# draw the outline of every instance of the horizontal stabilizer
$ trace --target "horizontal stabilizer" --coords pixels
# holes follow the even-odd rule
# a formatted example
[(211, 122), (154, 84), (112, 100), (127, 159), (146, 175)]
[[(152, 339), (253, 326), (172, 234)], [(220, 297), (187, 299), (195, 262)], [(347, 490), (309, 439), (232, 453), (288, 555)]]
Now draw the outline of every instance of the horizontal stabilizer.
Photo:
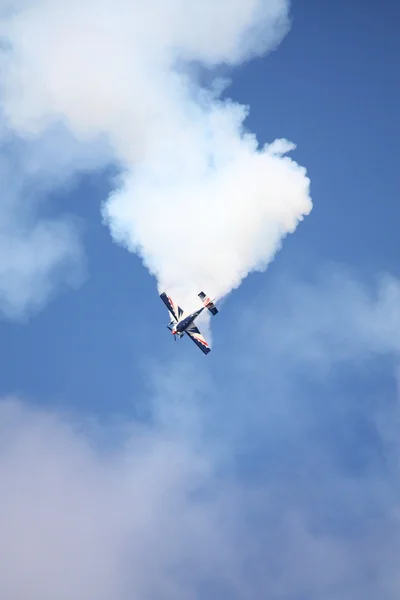
[(218, 309), (216, 307), (214, 303), (210, 298), (206, 296), (206, 295), (203, 291), (198, 294), (199, 297), (202, 301), (205, 307), (210, 311), (212, 315), (216, 315), (218, 313)]

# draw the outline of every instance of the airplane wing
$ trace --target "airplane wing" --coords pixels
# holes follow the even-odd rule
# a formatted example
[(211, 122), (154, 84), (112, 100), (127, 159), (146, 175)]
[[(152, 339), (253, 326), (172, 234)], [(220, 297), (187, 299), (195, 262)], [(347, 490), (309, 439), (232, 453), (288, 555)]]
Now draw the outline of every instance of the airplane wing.
[(201, 349), (204, 354), (208, 354), (211, 350), (211, 349), (205, 339), (202, 335), (197, 326), (194, 325), (184, 331), (196, 345)]
[(164, 292), (160, 296), (165, 305), (176, 321), (180, 320), (182, 316), (184, 311)]

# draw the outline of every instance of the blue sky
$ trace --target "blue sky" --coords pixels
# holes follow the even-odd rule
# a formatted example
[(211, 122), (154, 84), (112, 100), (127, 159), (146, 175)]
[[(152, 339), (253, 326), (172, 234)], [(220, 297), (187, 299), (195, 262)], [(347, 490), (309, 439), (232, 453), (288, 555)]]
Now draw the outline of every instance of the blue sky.
[[(24, 235), (46, 219), (65, 219), (74, 225), (54, 237), (66, 244), (69, 267), (51, 275), (51, 288), (33, 309), (12, 317), (1, 300), (0, 347), (2, 356), (0, 458), (4, 574), (0, 576), (0, 595), (5, 598), (116, 599), (219, 598), (301, 600), (396, 599), (399, 592), (396, 558), (400, 547), (398, 454), (400, 317), (398, 176), (395, 161), (399, 131), (397, 70), (399, 6), (394, 2), (292, 2), (290, 30), (277, 49), (228, 71), (232, 82), (223, 95), (251, 108), (246, 124), (263, 145), (283, 136), (297, 145), (291, 156), (307, 170), (314, 209), (287, 238), (266, 271), (251, 274), (222, 301), (219, 315), (211, 321), (213, 352), (205, 358), (187, 338), (175, 344), (166, 328), (168, 315), (158, 296), (157, 283), (138, 256), (114, 241), (100, 211), (117, 182), (118, 164), (109, 159), (109, 147), (67, 136), (25, 139), (15, 123), (3, 138), (2, 167), (12, 184), (5, 195), (1, 229), (3, 253), (9, 252), (13, 235)], [(191, 206), (188, 213), (160, 224), (172, 241), (175, 227), (197, 221)], [(7, 267), (0, 267), (1, 293), (14, 283)], [(38, 155), (49, 157), (34, 175), (25, 172)], [(40, 257), (38, 248), (27, 245), (27, 253)], [(17, 207), (11, 220), (7, 206), (14, 201)], [(20, 174), (29, 184), (18, 189)], [(11, 113), (4, 98), (3, 115)], [(37, 277), (26, 283), (36, 289)]]

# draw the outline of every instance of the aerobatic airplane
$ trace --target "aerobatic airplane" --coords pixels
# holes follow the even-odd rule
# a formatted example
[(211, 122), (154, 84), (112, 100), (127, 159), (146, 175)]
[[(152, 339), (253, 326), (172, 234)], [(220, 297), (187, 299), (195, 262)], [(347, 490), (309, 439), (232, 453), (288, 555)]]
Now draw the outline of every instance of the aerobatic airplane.
[(196, 311), (188, 315), (185, 314), (181, 307), (174, 303), (170, 297), (165, 292), (160, 295), (160, 297), (168, 309), (172, 318), (171, 322), (167, 326), (174, 336), (174, 340), (176, 341), (176, 335), (180, 338), (186, 333), (201, 350), (204, 354), (208, 354), (211, 350), (211, 349), (194, 322), (201, 312), (206, 308), (210, 311), (212, 315), (216, 315), (218, 311), (213, 301), (202, 292), (198, 294), (203, 303), (202, 307)]

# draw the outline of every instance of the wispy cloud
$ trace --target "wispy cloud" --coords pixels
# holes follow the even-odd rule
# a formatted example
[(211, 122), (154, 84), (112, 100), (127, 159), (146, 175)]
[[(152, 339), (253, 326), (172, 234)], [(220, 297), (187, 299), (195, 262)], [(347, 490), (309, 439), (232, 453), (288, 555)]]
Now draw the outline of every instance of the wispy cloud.
[(7, 317), (15, 319), (24, 317), (41, 307), (61, 282), (78, 283), (82, 277), (81, 262), (81, 248), (78, 225), (71, 217), (38, 219), (41, 198), (33, 194), (29, 184), (35, 180), (27, 176), (23, 169), (4, 153), (0, 157), (0, 180), (3, 191), (0, 209), (0, 312)]
[(14, 400), (1, 403), (1, 424), (0, 478), (2, 482), (0, 498), (0, 524), (2, 532), (0, 554), (3, 565), (0, 577), (0, 594), (5, 598), (26, 599), (71, 598), (115, 600), (134, 598), (196, 598), (204, 580), (220, 579), (230, 580), (231, 552), (224, 530), (222, 505), (212, 485), (214, 475), (206, 455), (200, 456), (187, 439), (172, 436), (168, 428), (157, 426), (153, 429), (133, 426), (113, 454), (105, 454), (95, 448), (86, 436), (55, 415), (32, 411)]
[[(364, 360), (374, 356), (400, 353), (400, 284), (398, 279), (387, 273), (368, 281), (361, 279), (352, 269), (335, 265), (324, 267), (324, 272), (317, 275), (314, 281), (310, 283), (283, 279), (263, 301), (263, 305), (254, 307), (258, 314), (262, 315), (260, 326), (254, 332), (266, 347), (270, 346), (277, 361), (285, 363), (286, 359), (308, 368), (319, 369), (348, 361)], [(294, 327), (289, 327), (286, 323), (295, 323)], [(248, 317), (244, 314), (245, 327)]]
[[(246, 314), (239, 320), (234, 382), (225, 379), (221, 414), (225, 409), (236, 460), (236, 468), (247, 483), (246, 495), (254, 527), (247, 530), (246, 538), (253, 550), (255, 575), (258, 593), (287, 599), (320, 598), (355, 600), (379, 598), (394, 599), (400, 593), (395, 560), (400, 544), (398, 489), (400, 482), (397, 435), (399, 416), (398, 378), (400, 327), (400, 282), (389, 274), (364, 282), (351, 270), (338, 266), (327, 269), (309, 284), (289, 278), (268, 285), (268, 291), (246, 306)], [(251, 327), (256, 314), (258, 327)]]
[(18, 137), (10, 130), (0, 114), (0, 183), (2, 191), (0, 206), (0, 314), (11, 319), (23, 319), (40, 309), (63, 286), (79, 286), (85, 275), (85, 264), (83, 246), (81, 238), (82, 222), (68, 212), (68, 205), (62, 213), (49, 206), (50, 196), (61, 188), (73, 189), (82, 173), (103, 168), (108, 163), (110, 156), (106, 143), (98, 147), (93, 143), (78, 143), (62, 125), (49, 128), (39, 139)]
[[(144, 424), (107, 425), (107, 439), (114, 442), (105, 446), (89, 426), (46, 411), (35, 411), (14, 400), (1, 403), (0, 494), (1, 559), (0, 596), (16, 598), (93, 598), (123, 600), (130, 598), (233, 598), (253, 600), (265, 597), (293, 600), (324, 598), (331, 600), (396, 600), (399, 588), (396, 558), (400, 548), (398, 442), (399, 410), (395, 366), (398, 356), (398, 281), (385, 277), (374, 285), (357, 283), (350, 275), (340, 271), (311, 286), (287, 282), (288, 299), (281, 311), (280, 292), (268, 290), (261, 304), (270, 303), (268, 324), (277, 323), (285, 344), (273, 335), (261, 337), (243, 351), (252, 358), (253, 372), (236, 368), (220, 382), (204, 366), (206, 382), (194, 366), (183, 365), (179, 374), (187, 385), (177, 390), (168, 368), (153, 370), (147, 405), (154, 410)], [(379, 375), (358, 367), (367, 359), (376, 367), (383, 356), (389, 356), (393, 387), (359, 390), (360, 382), (373, 383)], [(347, 380), (342, 382), (343, 373), (329, 368), (341, 361)], [(315, 307), (324, 305), (318, 317)], [(271, 362), (275, 347), (277, 360)]]

